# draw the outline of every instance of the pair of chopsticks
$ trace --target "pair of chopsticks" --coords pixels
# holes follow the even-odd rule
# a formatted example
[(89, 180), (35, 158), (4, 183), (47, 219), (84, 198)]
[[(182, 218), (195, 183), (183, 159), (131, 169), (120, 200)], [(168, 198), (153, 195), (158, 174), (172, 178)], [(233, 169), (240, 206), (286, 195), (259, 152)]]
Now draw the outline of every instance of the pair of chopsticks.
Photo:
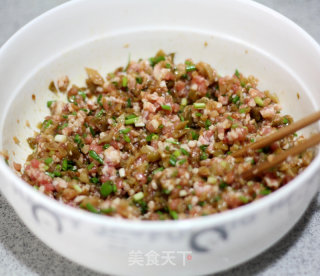
[[(318, 111), (286, 127), (282, 128), (276, 132), (271, 134), (252, 143), (245, 146), (238, 151), (231, 154), (231, 156), (236, 157), (240, 157), (246, 155), (250, 151), (251, 151), (263, 148), (271, 144), (276, 141), (281, 139), (315, 122), (320, 119), (320, 111)], [(246, 171), (241, 174), (241, 178), (247, 180), (256, 176), (279, 164), (284, 161), (289, 157), (299, 154), (307, 149), (316, 145), (320, 142), (320, 133), (318, 133), (307, 139), (298, 145), (291, 148), (275, 156), (270, 162), (268, 161), (256, 166), (251, 169)]]

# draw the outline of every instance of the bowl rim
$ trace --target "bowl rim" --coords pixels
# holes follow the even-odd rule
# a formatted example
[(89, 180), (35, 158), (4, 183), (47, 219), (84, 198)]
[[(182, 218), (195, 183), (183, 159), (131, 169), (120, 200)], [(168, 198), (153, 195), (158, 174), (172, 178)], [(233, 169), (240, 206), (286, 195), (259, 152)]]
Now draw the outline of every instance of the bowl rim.
[[(320, 165), (320, 154), (318, 153), (310, 165), (305, 170), (289, 183), (269, 195), (251, 203), (231, 210), (216, 214), (188, 219), (177, 220), (155, 221), (132, 220), (98, 215), (61, 203), (37, 191), (18, 176), (13, 171), (5, 162), (2, 157), (0, 161), (0, 170), (6, 178), (30, 198), (34, 198), (36, 202), (40, 202), (51, 210), (55, 210), (60, 215), (77, 218), (78, 220), (109, 227), (133, 230), (138, 230), (146, 232), (151, 231), (171, 231), (174, 229), (179, 231), (192, 229), (196, 227), (201, 227), (219, 225), (229, 223), (227, 222), (251, 215), (260, 211), (285, 197), (304, 185), (303, 179), (309, 178), (315, 175)], [(320, 56), (320, 46), (308, 33), (295, 23), (283, 15), (276, 11), (252, 0), (233, 0), (245, 6), (246, 5), (253, 7), (271, 17), (275, 17), (285, 24), (295, 29), (310, 45)], [(49, 15), (57, 13), (66, 7), (71, 7), (83, 2), (89, 2), (86, 0), (74, 0), (59, 5), (45, 12), (32, 20), (17, 31), (4, 43), (0, 49), (0, 58), (23, 32), (27, 31), (40, 22)]]

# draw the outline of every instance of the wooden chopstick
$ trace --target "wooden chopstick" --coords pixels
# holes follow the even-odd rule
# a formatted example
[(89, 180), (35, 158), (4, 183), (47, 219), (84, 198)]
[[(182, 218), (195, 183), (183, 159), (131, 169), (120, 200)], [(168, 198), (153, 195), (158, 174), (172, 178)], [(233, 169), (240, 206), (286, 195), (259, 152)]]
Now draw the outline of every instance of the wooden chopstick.
[(270, 161), (263, 162), (263, 163), (257, 166), (242, 173), (241, 176), (243, 179), (247, 180), (254, 177), (254, 176), (258, 176), (260, 173), (264, 172), (273, 167), (274, 167), (284, 161), (289, 157), (292, 157), (304, 151), (309, 148), (314, 146), (320, 143), (320, 133), (318, 133), (309, 138), (298, 145), (291, 148), (290, 149), (279, 154), (274, 156), (274, 158)]
[(249, 144), (245, 146), (239, 150), (231, 154), (231, 156), (235, 157), (239, 157), (245, 155), (249, 150), (253, 150), (260, 149), (269, 145), (274, 142), (283, 138), (315, 122), (320, 119), (320, 111), (318, 111), (298, 121), (293, 123), (286, 127), (282, 128), (276, 132), (269, 135), (260, 139), (253, 143)]

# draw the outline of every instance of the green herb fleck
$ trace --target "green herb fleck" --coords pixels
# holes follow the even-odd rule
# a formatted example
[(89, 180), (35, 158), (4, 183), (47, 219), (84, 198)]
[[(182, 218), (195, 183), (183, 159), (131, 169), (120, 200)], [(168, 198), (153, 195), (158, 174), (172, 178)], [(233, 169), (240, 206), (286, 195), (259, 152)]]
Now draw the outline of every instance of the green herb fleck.
[(100, 188), (100, 194), (105, 198), (113, 192), (113, 185), (114, 185), (112, 181), (108, 181), (104, 183), (103, 183)]
[(85, 100), (87, 96), (85, 92), (83, 91), (79, 91), (78, 93), (81, 97), (82, 95), (83, 100)]
[(245, 204), (249, 202), (249, 199), (248, 198), (244, 196), (241, 196), (239, 197), (240, 201), (241, 201)]
[(91, 203), (87, 203), (86, 206), (87, 210), (93, 213), (94, 213), (98, 214), (99, 212)]
[(53, 101), (47, 101), (47, 107), (50, 108), (55, 101), (51, 100)]
[(265, 189), (260, 191), (260, 195), (267, 195), (271, 193), (271, 190), (269, 189)]
[(97, 102), (101, 107), (102, 105), (102, 100), (101, 102), (102, 98), (102, 96), (100, 93), (99, 96), (97, 98)]
[(164, 170), (164, 168), (162, 167), (160, 167), (156, 169), (151, 173), (155, 174)]
[(161, 105), (161, 107), (163, 110), (167, 110), (171, 111), (171, 106), (169, 105)]
[(122, 87), (126, 88), (128, 84), (128, 80), (126, 76), (123, 76), (122, 79)]
[(235, 105), (239, 100), (240, 98), (237, 94), (236, 96), (232, 98), (232, 101)]
[(49, 157), (44, 160), (44, 161), (46, 165), (50, 165), (53, 161), (53, 159)]
[(142, 84), (143, 80), (142, 77), (136, 77), (136, 81), (138, 84)]
[(262, 107), (264, 106), (263, 100), (259, 97), (255, 97), (254, 100), (256, 104)]
[(222, 190), (223, 190), (227, 187), (227, 183), (223, 181), (219, 184), (219, 188)]
[(176, 211), (170, 210), (169, 213), (172, 218), (172, 219), (177, 220), (178, 220), (179, 217)]
[(195, 103), (193, 104), (194, 108), (199, 109), (203, 109), (207, 106), (206, 105), (205, 103)]
[(153, 68), (157, 63), (159, 63), (160, 61), (164, 61), (165, 59), (165, 57), (163, 56), (157, 56), (155, 57), (149, 58), (150, 63)]
[(240, 79), (240, 74), (237, 68), (235, 71), (235, 74), (238, 79), (239, 77)]
[(89, 156), (100, 163), (100, 164), (104, 164), (104, 162), (102, 158), (94, 151), (93, 150), (89, 150)]

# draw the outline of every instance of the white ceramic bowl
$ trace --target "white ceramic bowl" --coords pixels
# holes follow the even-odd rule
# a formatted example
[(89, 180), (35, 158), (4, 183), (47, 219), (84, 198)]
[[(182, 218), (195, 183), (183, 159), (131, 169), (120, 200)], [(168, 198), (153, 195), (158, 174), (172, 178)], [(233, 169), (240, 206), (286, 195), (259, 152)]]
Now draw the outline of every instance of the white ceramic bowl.
[[(1, 147), (8, 150), (12, 161), (22, 162), (30, 151), (24, 139), (33, 135), (33, 130), (24, 125), (28, 119), (33, 129), (48, 111), (45, 102), (54, 96), (46, 89), (51, 80), (65, 74), (69, 75), (73, 82), (82, 83), (85, 78), (84, 66), (93, 67), (103, 72), (107, 72), (116, 67), (127, 63), (129, 52), (132, 59), (151, 57), (160, 49), (170, 52), (176, 52), (178, 62), (187, 57), (208, 62), (222, 74), (231, 74), (237, 68), (245, 74), (253, 74), (260, 79), (260, 87), (277, 93), (285, 111), (298, 119), (318, 109), (319, 104), (320, 49), (313, 39), (295, 24), (277, 13), (255, 2), (238, 0), (193, 1), (165, 0), (158, 1), (136, 0), (92, 0), (88, 1), (72, 1), (48, 12), (31, 22), (15, 34), (0, 50), (0, 91)], [(80, 264), (101, 272), (130, 275), (161, 275), (191, 275), (217, 272), (234, 266), (255, 256), (279, 240), (297, 221), (306, 209), (318, 189), (317, 173), (320, 161), (319, 154), (309, 167), (293, 181), (276, 192), (256, 202), (222, 214), (182, 221), (162, 221), (158, 222), (118, 220), (93, 214), (63, 205), (41, 194), (25, 183), (1, 160), (0, 169), (2, 175), (1, 190), (23, 221), (37, 237), (62, 255)], [(160, 265), (146, 265), (152, 254), (161, 259)], [(166, 255), (171, 255), (175, 264), (163, 264)], [(13, 141), (12, 136), (17, 136), (22, 144), (16, 145)], [(36, 94), (36, 104), (31, 99), (31, 94)], [(319, 129), (317, 124), (306, 131)], [(133, 263), (141, 258), (140, 265)]]

